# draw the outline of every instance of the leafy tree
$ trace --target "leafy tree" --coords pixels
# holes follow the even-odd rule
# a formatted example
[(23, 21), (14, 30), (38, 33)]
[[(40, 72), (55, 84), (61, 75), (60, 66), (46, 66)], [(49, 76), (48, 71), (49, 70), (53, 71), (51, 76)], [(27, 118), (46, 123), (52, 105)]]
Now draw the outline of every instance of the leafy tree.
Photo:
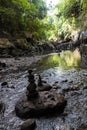
[(58, 36), (60, 35), (61, 37), (62, 31), (65, 36), (66, 36), (66, 35), (71, 33), (76, 30), (80, 30), (85, 28), (86, 30), (86, 26), (84, 26), (84, 24), (87, 14), (87, 0), (61, 0), (56, 6), (56, 11), (57, 9), (56, 16), (57, 16), (56, 27), (57, 29), (55, 30), (59, 30), (57, 32)]
[(46, 3), (42, 0), (32, 0), (32, 2), (38, 10), (38, 18), (43, 19), (47, 14), (47, 10)]
[(45, 34), (45, 29), (43, 28), (47, 26), (45, 24), (42, 20), (46, 15), (47, 11), (46, 6), (43, 0), (36, 0), (38, 1), (34, 0), (31, 1), (27, 0), (0, 0), (0, 29), (11, 33), (12, 34), (13, 34), (23, 31), (28, 31), (32, 34), (33, 38), (38, 39), (42, 38)]
[(22, 29), (22, 24), (21, 20), (22, 18), (23, 8), (20, 8), (22, 7), (22, 3), (20, 7), (20, 1), (19, 0), (17, 4), (15, 0), (6, 0), (4, 1), (0, 0), (0, 28), (5, 29), (3, 30), (8, 30), (6, 31), (13, 33), (11, 32), (17, 31), (21, 29)]

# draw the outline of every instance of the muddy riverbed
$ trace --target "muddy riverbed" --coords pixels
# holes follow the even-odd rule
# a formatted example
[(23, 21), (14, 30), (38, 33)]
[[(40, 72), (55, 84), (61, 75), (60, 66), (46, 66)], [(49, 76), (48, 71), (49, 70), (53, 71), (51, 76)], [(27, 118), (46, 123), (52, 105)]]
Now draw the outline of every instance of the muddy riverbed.
[[(35, 57), (31, 57), (13, 58), (8, 58), (0, 59), (0, 61), (6, 63), (6, 68), (1, 68), (0, 71), (0, 98), (5, 105), (5, 111), (0, 114), (0, 130), (20, 130), (20, 125), (25, 121), (16, 116), (15, 111), (15, 105), (18, 100), (26, 90), (27, 85), (28, 85), (27, 71), (30, 67), (29, 66), (31, 63), (34, 70), (37, 82), (37, 75), (38, 73), (41, 74), (42, 79), (52, 86), (54, 91), (55, 91), (64, 95), (67, 101), (67, 105), (65, 109), (63, 114), (48, 118), (40, 118), (36, 119), (36, 123), (37, 125), (36, 130), (87, 130), (87, 69), (82, 68), (78, 67), (79, 68), (71, 67), (68, 69), (64, 69), (60, 67), (52, 67), (44, 69), (42, 67), (41, 69), (39, 65), (33, 67), (33, 62), (34, 62), (42, 58), (41, 56), (37, 56)], [(1, 85), (3, 82), (7, 82), (9, 84), (3, 86)]]

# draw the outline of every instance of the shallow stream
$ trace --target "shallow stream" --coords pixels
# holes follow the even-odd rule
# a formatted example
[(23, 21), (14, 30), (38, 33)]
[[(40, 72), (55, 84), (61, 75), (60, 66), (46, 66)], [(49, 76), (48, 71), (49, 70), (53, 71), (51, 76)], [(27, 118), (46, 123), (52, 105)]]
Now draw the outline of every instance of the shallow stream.
[[(79, 67), (75, 66), (64, 67), (58, 66), (58, 68), (56, 63), (56, 66), (53, 66), (53, 65), (49, 67), (45, 63), (47, 63), (46, 59), (42, 61), (45, 61), (43, 65), (41, 60), (35, 64), (33, 63), (32, 66), (33, 69), (35, 74), (36, 80), (37, 81), (38, 74), (40, 74), (43, 80), (45, 81), (53, 87), (53, 90), (64, 95), (67, 100), (67, 105), (65, 109), (63, 114), (60, 115), (55, 117), (45, 118), (40, 118), (36, 119), (37, 126), (36, 130), (87, 130), (87, 69), (83, 69)], [(26, 90), (26, 88), (28, 84), (28, 80), (27, 75), (28, 75), (27, 70), (30, 68), (28, 63), (33, 62), (36, 61), (31, 58), (31, 59), (23, 57), (24, 58), (14, 59), (0, 59), (0, 61), (4, 61), (3, 60), (7, 63), (7, 68), (1, 70), (0, 73), (0, 99), (4, 102), (5, 106), (5, 110), (4, 112), (0, 114), (0, 130), (20, 130), (20, 125), (25, 121), (16, 116), (15, 111), (15, 105), (18, 100)], [(8, 86), (2, 86), (1, 84), (6, 81), (8, 84)], [(19, 66), (22, 67), (27, 68), (25, 69), (19, 69)], [(41, 58), (37, 58), (38, 61)], [(17, 70), (12, 68), (16, 68), (17, 67)], [(18, 66), (17, 66), (18, 64), (20, 65)], [(59, 66), (59, 61), (58, 64)]]

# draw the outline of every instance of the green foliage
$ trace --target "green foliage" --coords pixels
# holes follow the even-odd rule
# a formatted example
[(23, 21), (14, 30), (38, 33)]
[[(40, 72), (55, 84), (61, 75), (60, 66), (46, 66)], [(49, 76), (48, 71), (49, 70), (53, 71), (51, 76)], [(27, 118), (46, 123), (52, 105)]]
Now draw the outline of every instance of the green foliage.
[(42, 39), (43, 36), (44, 38), (45, 32), (45, 27), (47, 28), (45, 23), (41, 20), (46, 16), (47, 11), (46, 6), (43, 0), (33, 0), (29, 2), (29, 0), (0, 0), (0, 29), (11, 33), (12, 34), (13, 34), (23, 31), (28, 31), (32, 34), (33, 38), (38, 39)]
[[(57, 36), (61, 36), (62, 33), (62, 31), (65, 37), (69, 32), (69, 34), (73, 32), (72, 31), (78, 30), (82, 29), (87, 28), (86, 25), (85, 20), (87, 16), (87, 0), (61, 0), (59, 4), (58, 2), (58, 5), (56, 5), (57, 12), (56, 13), (57, 19), (56, 26), (58, 30), (57, 34), (59, 35)], [(85, 26), (84, 24), (85, 22)]]
[(38, 18), (43, 19), (47, 14), (47, 10), (46, 3), (42, 0), (32, 0), (33, 5), (34, 4), (38, 11)]
[(73, 30), (81, 28), (87, 28), (87, 23), (84, 27), (84, 21), (87, 16), (87, 0), (61, 0), (56, 7), (57, 10), (56, 15), (57, 16), (51, 15), (53, 16), (47, 16), (47, 10), (46, 3), (43, 1), (45, 0), (0, 0), (0, 30), (2, 31), (6, 31), (14, 35), (17, 33), (19, 33), (22, 31), (26, 32), (26, 31), (30, 34), (33, 41), (45, 40), (52, 39), (59, 36), (63, 39), (66, 35), (71, 33), (72, 31)]
[(81, 0), (81, 2), (84, 14), (85, 13), (87, 13), (87, 0)]
[(63, 9), (63, 13), (62, 11), (64, 17), (66, 18), (75, 17), (75, 18), (79, 16), (80, 14), (81, 8), (80, 4), (80, 0), (72, 0), (74, 1), (70, 0), (66, 0), (64, 3)]
[(18, 4), (16, 4), (14, 0), (13, 1), (11, 0), (7, 0), (9, 1), (5, 0), (5, 1), (0, 0), (0, 28), (9, 32), (11, 32), (11, 33), (19, 30), (22, 29), (22, 22), (21, 22), (23, 10), (20, 5), (18, 0)]

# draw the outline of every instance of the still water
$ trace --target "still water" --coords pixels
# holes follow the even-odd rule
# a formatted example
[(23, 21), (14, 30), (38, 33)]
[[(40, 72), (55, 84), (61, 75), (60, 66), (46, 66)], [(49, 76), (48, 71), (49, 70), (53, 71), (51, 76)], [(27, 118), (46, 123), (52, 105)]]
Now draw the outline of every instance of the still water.
[(81, 57), (80, 53), (78, 49), (74, 50), (73, 52), (68, 50), (67, 51), (63, 51), (59, 54), (55, 53), (53, 53), (45, 57), (34, 64), (30, 65), (34, 68), (36, 68), (36, 70), (40, 71), (41, 69), (41, 71), (51, 68), (59, 67), (61, 69), (69, 69), (73, 67), (77, 67), (78, 68), (81, 61)]

